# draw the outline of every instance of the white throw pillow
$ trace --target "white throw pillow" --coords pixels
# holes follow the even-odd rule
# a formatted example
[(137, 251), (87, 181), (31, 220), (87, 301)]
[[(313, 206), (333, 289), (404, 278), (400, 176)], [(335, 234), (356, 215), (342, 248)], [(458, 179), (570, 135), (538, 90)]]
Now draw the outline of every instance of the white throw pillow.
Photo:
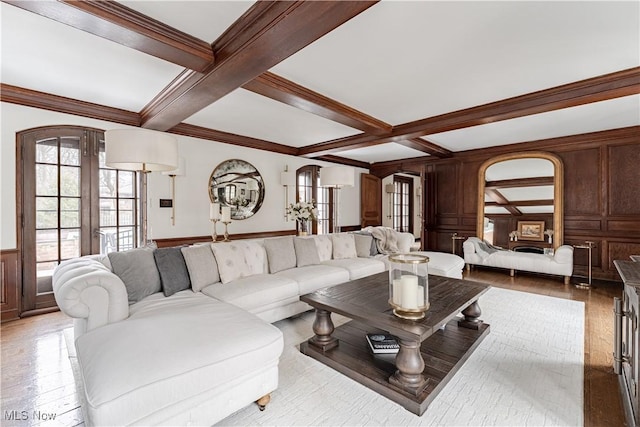
[(311, 237), (314, 239), (318, 253), (319, 258), (320, 262), (327, 261), (332, 258), (332, 241), (330, 237), (326, 235), (320, 235)]
[(266, 256), (264, 248), (258, 242), (248, 242), (239, 241), (235, 242), (223, 242), (210, 245), (216, 258), (221, 281), (224, 284), (240, 278), (265, 273)]
[(344, 259), (357, 258), (357, 253), (354, 236), (348, 233), (332, 234), (331, 236), (332, 240), (333, 252), (333, 259)]

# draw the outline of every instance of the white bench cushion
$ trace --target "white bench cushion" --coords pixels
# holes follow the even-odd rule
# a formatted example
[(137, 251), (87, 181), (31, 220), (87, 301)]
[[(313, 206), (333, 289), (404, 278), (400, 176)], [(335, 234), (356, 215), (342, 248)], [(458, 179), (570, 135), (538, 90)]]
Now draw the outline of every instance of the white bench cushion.
[(283, 350), (283, 340), (281, 331), (242, 309), (190, 291), (180, 292), (170, 297), (155, 294), (136, 304), (128, 320), (110, 324), (87, 332), (76, 340), (79, 365), (84, 382), (87, 406), (92, 423), (99, 425), (106, 422), (117, 425), (130, 424), (150, 415), (160, 408), (168, 407), (182, 400), (189, 399), (236, 378), (277, 362)]

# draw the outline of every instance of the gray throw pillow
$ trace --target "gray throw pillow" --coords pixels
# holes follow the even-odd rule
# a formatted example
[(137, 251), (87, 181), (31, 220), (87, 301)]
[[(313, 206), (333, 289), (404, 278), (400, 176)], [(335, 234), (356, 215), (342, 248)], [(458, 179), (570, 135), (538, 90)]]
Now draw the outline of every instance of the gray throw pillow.
[(320, 259), (317, 248), (315, 243), (314, 238), (299, 238), (297, 237), (293, 239), (296, 256), (297, 263), (297, 267), (301, 267), (309, 265), (316, 265), (320, 264)]
[(180, 291), (185, 290), (190, 288), (190, 282), (188, 270), (180, 247), (170, 247), (168, 248), (162, 248), (154, 250), (154, 256), (160, 277), (164, 295), (168, 297)]
[(127, 291), (129, 304), (135, 303), (152, 294), (161, 291), (161, 283), (160, 278), (153, 255), (153, 250), (148, 248), (140, 248), (122, 252), (113, 252), (108, 255), (113, 271), (124, 283)]
[[(370, 249), (369, 256), (374, 256), (380, 253), (378, 249), (377, 243), (375, 238), (371, 233), (364, 231), (359, 231), (354, 233), (355, 235), (370, 236), (371, 238), (371, 245)], [(356, 239), (356, 243), (357, 245), (357, 241)]]
[(187, 247), (181, 249), (188, 271), (193, 292), (199, 292), (205, 287), (215, 283), (220, 282), (220, 277), (217, 264), (210, 244), (199, 245)]
[(354, 234), (356, 249), (357, 256), (360, 257), (367, 258), (371, 256), (371, 249), (373, 241), (373, 237), (371, 235), (367, 235), (356, 233)]
[(284, 237), (264, 239), (264, 247), (266, 251), (268, 260), (270, 273), (275, 273), (296, 267), (296, 253), (294, 248), (293, 237), (289, 236)]

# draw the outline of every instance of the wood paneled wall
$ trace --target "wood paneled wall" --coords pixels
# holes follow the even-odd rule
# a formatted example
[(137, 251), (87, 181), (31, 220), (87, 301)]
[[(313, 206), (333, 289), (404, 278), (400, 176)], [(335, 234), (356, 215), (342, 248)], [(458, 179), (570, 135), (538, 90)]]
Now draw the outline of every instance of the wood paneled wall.
[[(616, 259), (627, 259), (632, 254), (640, 254), (640, 126), (573, 136), (456, 153), (453, 158), (440, 160), (405, 161), (396, 165), (391, 162), (372, 168), (371, 173), (381, 177), (400, 171), (424, 172), (426, 179), (425, 211), (423, 240), (425, 249), (451, 252), (452, 245), (451, 234), (456, 232), (461, 236), (476, 236), (476, 225), (478, 170), (484, 161), (497, 155), (512, 152), (540, 150), (557, 154), (564, 162), (564, 212), (565, 244), (578, 245), (588, 240), (596, 242), (593, 251), (593, 274), (595, 278), (620, 280), (612, 262)], [(574, 275), (586, 276), (587, 272), (588, 254), (586, 249), (574, 249)]]
[(19, 318), (20, 312), (20, 293), (18, 289), (18, 254), (17, 250), (4, 250), (0, 252), (0, 309), (2, 321), (11, 320)]

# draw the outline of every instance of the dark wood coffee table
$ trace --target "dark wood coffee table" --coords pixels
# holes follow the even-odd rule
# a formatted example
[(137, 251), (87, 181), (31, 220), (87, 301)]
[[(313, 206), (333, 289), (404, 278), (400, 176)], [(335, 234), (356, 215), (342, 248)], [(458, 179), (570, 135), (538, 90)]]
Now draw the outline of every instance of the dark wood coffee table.
[[(478, 319), (481, 313), (477, 299), (491, 287), (487, 284), (429, 275), (429, 297), (431, 305), (424, 319), (416, 321), (400, 319), (394, 315), (388, 301), (388, 271), (304, 295), (300, 299), (315, 308), (316, 316), (313, 326), (315, 336), (299, 345), (301, 352), (329, 366), (401, 405), (415, 414), (422, 415), (432, 401), (489, 332), (489, 326)], [(373, 355), (369, 349), (364, 335), (384, 331), (399, 338), (400, 349), (397, 355)], [(335, 329), (331, 318), (333, 312), (354, 319)], [(456, 318), (460, 312), (465, 318)]]

